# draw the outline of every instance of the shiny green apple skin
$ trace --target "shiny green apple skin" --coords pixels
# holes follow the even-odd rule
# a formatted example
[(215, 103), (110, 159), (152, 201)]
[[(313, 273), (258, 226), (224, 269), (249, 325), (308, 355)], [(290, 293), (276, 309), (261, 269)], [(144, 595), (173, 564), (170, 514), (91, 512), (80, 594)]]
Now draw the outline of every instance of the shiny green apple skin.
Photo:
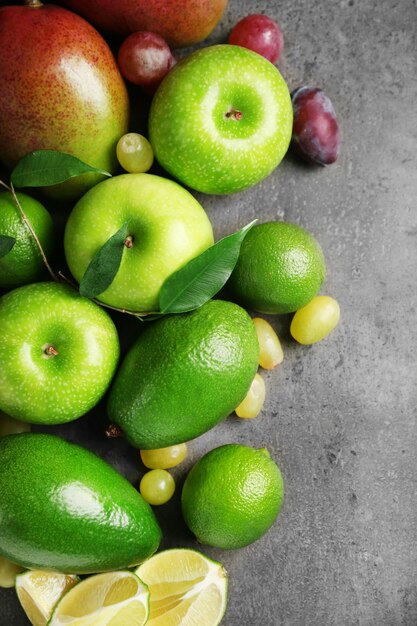
[(124, 174), (105, 181), (97, 185), (81, 198), (70, 215), (66, 227), (64, 241), (66, 259), (73, 276), (80, 282), (92, 258), (108, 239), (120, 229), (125, 222), (129, 222), (129, 234), (132, 239), (132, 247), (124, 249), (120, 267), (112, 283), (98, 298), (102, 302), (118, 308), (141, 312), (158, 310), (158, 297), (161, 286), (169, 275), (213, 244), (213, 234), (210, 222), (203, 208), (189, 192), (176, 183), (161, 177), (148, 174)]
[[(16, 289), (0, 298), (0, 409), (12, 417), (35, 424), (58, 424), (71, 421), (87, 413), (101, 398), (109, 386), (117, 365), (120, 351), (117, 331), (109, 315), (94, 302), (82, 297), (70, 285), (51, 283), (30, 284)], [(49, 354), (51, 345), (58, 354)]]
[(152, 102), (149, 120), (149, 136), (156, 157), (162, 167), (183, 184), (201, 192), (212, 194), (226, 194), (240, 191), (254, 185), (270, 174), (278, 165), (287, 151), (291, 138), (293, 117), (291, 100), (287, 85), (276, 67), (259, 55), (247, 49), (230, 45), (218, 45), (198, 50), (176, 65), (163, 80)]

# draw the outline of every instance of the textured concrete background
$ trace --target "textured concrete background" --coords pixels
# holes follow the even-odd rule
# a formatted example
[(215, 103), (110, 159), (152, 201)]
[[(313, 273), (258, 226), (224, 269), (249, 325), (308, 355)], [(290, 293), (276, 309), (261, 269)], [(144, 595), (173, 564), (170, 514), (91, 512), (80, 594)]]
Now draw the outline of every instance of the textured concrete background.
[[(328, 276), (322, 291), (339, 299), (343, 321), (331, 337), (314, 347), (301, 347), (288, 338), (289, 317), (270, 319), (283, 338), (285, 361), (279, 369), (263, 374), (267, 387), (267, 401), (262, 416), (252, 422), (230, 418), (190, 445), (190, 459), (175, 472), (179, 485), (188, 468), (204, 452), (225, 442), (237, 442), (267, 447), (282, 469), (286, 485), (286, 501), (277, 523), (266, 536), (248, 548), (233, 552), (205, 549), (206, 553), (223, 562), (230, 575), (229, 604), (223, 626), (415, 626), (417, 622), (417, 428), (416, 424), (417, 186), (417, 45), (416, 38), (417, 8), (415, 0), (305, 0), (257, 1), (231, 0), (228, 10), (209, 42), (223, 42), (233, 23), (250, 12), (263, 12), (279, 20), (285, 36), (285, 51), (279, 66), (291, 89), (302, 84), (321, 86), (333, 100), (342, 127), (343, 149), (338, 163), (325, 169), (306, 166), (290, 157), (265, 181), (249, 191), (229, 197), (198, 196), (212, 218), (217, 237), (229, 233), (256, 217), (261, 221), (284, 218), (310, 229), (322, 244), (328, 264)], [(94, 415), (53, 431), (95, 450), (136, 484), (142, 470), (136, 453), (121, 441), (109, 443), (103, 439), (104, 411), (99, 409)], [(178, 497), (157, 512), (166, 534), (165, 546), (196, 546), (180, 519)], [(13, 590), (0, 591), (0, 626), (22, 626), (28, 623), (18, 607)], [(124, 341), (128, 346), (138, 327), (128, 319)]]

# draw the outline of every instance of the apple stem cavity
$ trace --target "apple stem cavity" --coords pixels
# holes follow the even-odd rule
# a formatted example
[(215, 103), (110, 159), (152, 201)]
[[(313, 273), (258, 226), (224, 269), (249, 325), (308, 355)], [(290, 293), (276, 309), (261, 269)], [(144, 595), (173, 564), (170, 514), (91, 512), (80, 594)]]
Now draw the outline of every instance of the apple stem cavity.
[(232, 120), (240, 121), (243, 117), (243, 113), (240, 111), (233, 108), (234, 109), (232, 109), (225, 113), (225, 117), (229, 119), (234, 119)]
[(121, 428), (117, 425), (113, 423), (114, 424), (110, 424), (108, 428), (106, 429), (105, 434), (107, 438), (118, 438), (123, 436), (123, 432)]
[(43, 348), (44, 356), (48, 358), (57, 356), (59, 353), (56, 349), (52, 344), (48, 344)]
[(133, 247), (133, 237), (130, 235), (128, 235), (124, 241), (124, 243), (125, 247), (129, 249)]

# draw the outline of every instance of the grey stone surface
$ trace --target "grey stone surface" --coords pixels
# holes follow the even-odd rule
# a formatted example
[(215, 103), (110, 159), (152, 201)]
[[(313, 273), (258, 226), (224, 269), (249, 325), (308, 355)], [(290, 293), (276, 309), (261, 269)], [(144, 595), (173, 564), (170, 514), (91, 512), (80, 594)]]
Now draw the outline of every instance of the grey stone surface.
[[(289, 156), (269, 178), (251, 190), (229, 197), (198, 196), (212, 219), (217, 237), (229, 233), (256, 217), (261, 221), (282, 219), (295, 222), (311, 230), (323, 245), (329, 272), (322, 292), (338, 298), (343, 319), (334, 334), (312, 348), (299, 346), (288, 337), (289, 317), (270, 318), (283, 339), (285, 362), (273, 372), (263, 372), (267, 388), (267, 401), (262, 415), (255, 421), (240, 421), (232, 417), (190, 445), (190, 459), (175, 472), (179, 485), (188, 468), (202, 453), (227, 441), (267, 447), (281, 467), (286, 483), (286, 501), (278, 521), (266, 536), (248, 548), (232, 552), (204, 549), (206, 553), (223, 562), (230, 576), (228, 609), (223, 626), (415, 626), (417, 622), (417, 428), (416, 424), (417, 186), (417, 46), (416, 37), (417, 9), (415, 0), (318, 0), (244, 1), (230, 0), (229, 8), (209, 42), (223, 42), (232, 24), (250, 12), (263, 12), (279, 20), (285, 36), (285, 51), (279, 66), (291, 89), (302, 84), (321, 86), (333, 100), (344, 136), (340, 161), (327, 168), (308, 167)], [(94, 449), (136, 484), (141, 471), (137, 453), (122, 442), (108, 442), (103, 439), (104, 409), (54, 432)], [(196, 546), (180, 518), (178, 494), (171, 503), (157, 512), (165, 531), (165, 546)], [(0, 590), (0, 626), (22, 626), (27, 623), (16, 602), (13, 590)], [(128, 323), (125, 329), (126, 343), (134, 336), (136, 325)]]

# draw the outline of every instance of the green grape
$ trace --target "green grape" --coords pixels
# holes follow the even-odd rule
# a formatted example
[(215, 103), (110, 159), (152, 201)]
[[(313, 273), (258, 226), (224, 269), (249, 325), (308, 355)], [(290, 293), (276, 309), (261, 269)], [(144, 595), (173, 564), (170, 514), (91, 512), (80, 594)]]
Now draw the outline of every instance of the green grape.
[(258, 338), (260, 351), (259, 358), (259, 365), (264, 369), (272, 369), (281, 363), (284, 358), (283, 350), (279, 338), (270, 324), (262, 318), (257, 317), (252, 319), (255, 326)]
[(291, 323), (290, 332), (294, 339), (298, 342), (305, 345), (310, 345), (322, 340), (337, 326), (340, 318), (340, 307), (336, 300), (328, 296), (316, 296), (307, 304), (296, 312)]
[(142, 496), (150, 505), (162, 505), (169, 501), (173, 495), (175, 490), (175, 481), (169, 472), (161, 469), (155, 469), (146, 473), (141, 480), (139, 489)]
[(144, 136), (137, 133), (127, 133), (119, 139), (116, 149), (117, 157), (120, 164), (128, 173), (139, 173), (146, 172), (152, 167), (154, 156), (152, 146)]
[(154, 469), (168, 469), (179, 465), (185, 458), (187, 454), (187, 447), (185, 443), (175, 445), (163, 448), (151, 450), (141, 450), (140, 455), (143, 463), (147, 468)]
[(265, 399), (266, 390), (265, 389), (265, 384), (261, 376), (257, 373), (250, 387), (246, 396), (235, 410), (236, 415), (241, 418), (254, 418), (258, 416), (262, 409)]

